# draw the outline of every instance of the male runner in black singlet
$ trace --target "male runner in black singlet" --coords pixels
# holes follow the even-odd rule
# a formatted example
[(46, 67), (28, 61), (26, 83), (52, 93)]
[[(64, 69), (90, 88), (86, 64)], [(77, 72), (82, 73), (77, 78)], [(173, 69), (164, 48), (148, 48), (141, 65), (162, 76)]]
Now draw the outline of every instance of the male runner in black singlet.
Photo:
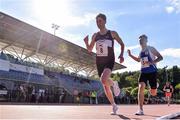
[(119, 86), (118, 86), (117, 82), (113, 82), (110, 78), (111, 72), (112, 72), (115, 61), (114, 48), (114, 40), (116, 40), (121, 46), (121, 52), (119, 58), (121, 64), (124, 60), (123, 56), (124, 50), (124, 44), (122, 40), (119, 36), (117, 32), (113, 31), (107, 29), (105, 25), (106, 23), (106, 17), (104, 14), (100, 14), (96, 16), (96, 20), (97, 26), (98, 27), (100, 31), (99, 31), (92, 36), (92, 40), (89, 45), (88, 40), (88, 36), (85, 37), (84, 40), (85, 43), (88, 51), (91, 52), (96, 42), (96, 63), (98, 74), (103, 85), (105, 93), (107, 97), (113, 108), (113, 110), (111, 114), (116, 114), (118, 108), (115, 102), (114, 103), (114, 98), (111, 90), (111, 86), (113, 87), (113, 91), (116, 97), (117, 96), (118, 96), (120, 92)]

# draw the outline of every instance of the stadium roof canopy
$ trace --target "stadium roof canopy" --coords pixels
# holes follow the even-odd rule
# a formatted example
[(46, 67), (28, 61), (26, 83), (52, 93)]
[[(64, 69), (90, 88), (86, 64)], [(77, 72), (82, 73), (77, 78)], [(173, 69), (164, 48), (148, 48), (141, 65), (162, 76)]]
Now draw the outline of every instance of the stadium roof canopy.
[[(62, 66), (66, 68), (70, 68), (75, 72), (77, 73), (81, 71), (81, 72), (85, 72), (88, 76), (91, 76), (97, 74), (95, 63), (95, 53), (90, 53), (85, 49), (79, 46), (65, 40), (35, 27), (28, 24), (8, 15), (4, 13), (0, 12), (0, 47), (1, 51), (6, 51), (14, 53), (16, 53), (16, 57), (17, 57), (22, 60), (28, 60), (28, 58), (32, 58), (36, 60), (44, 65), (48, 66), (48, 64), (53, 64)], [(114, 70), (125, 68), (126, 67), (120, 64), (116, 63), (115, 64)]]

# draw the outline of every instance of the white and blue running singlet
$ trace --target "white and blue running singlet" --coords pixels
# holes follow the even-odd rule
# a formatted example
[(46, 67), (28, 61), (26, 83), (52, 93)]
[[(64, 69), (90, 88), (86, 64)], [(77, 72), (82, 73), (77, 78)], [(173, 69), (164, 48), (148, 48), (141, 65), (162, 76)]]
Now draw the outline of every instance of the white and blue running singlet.
[(156, 64), (148, 64), (155, 60), (155, 55), (152, 55), (154, 54), (150, 51), (152, 50), (150, 46), (148, 46), (143, 50), (141, 51), (139, 56), (141, 63), (141, 72), (144, 73), (148, 73), (157, 72), (157, 69)]

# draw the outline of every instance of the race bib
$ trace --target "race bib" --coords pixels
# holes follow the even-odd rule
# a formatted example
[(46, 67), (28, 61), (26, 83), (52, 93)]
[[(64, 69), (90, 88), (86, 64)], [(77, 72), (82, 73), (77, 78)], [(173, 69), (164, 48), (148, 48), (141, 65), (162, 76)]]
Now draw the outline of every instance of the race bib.
[(151, 66), (149, 64), (148, 57), (144, 57), (142, 58), (141, 59), (141, 67), (144, 68)]
[(170, 89), (166, 89), (166, 92), (170, 92)]
[(97, 41), (96, 44), (96, 52), (97, 56), (108, 56), (108, 47), (112, 47), (112, 41), (108, 40), (99, 40), (101, 41)]

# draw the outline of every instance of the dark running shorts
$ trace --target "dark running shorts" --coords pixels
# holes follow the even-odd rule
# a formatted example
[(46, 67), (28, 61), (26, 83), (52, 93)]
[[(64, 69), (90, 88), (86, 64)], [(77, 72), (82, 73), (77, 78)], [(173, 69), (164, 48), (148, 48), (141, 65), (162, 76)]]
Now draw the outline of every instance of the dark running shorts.
[(150, 73), (140, 73), (139, 80), (139, 82), (144, 82), (147, 86), (147, 81), (149, 81), (149, 85), (151, 86), (151, 89), (156, 89), (157, 87), (157, 72), (154, 72)]
[(105, 68), (109, 68), (112, 72), (114, 65), (115, 62), (114, 59), (111, 60), (109, 60), (109, 61), (104, 63), (100, 62), (97, 62), (96, 60), (96, 64), (99, 77), (101, 77), (101, 75), (103, 72)]

